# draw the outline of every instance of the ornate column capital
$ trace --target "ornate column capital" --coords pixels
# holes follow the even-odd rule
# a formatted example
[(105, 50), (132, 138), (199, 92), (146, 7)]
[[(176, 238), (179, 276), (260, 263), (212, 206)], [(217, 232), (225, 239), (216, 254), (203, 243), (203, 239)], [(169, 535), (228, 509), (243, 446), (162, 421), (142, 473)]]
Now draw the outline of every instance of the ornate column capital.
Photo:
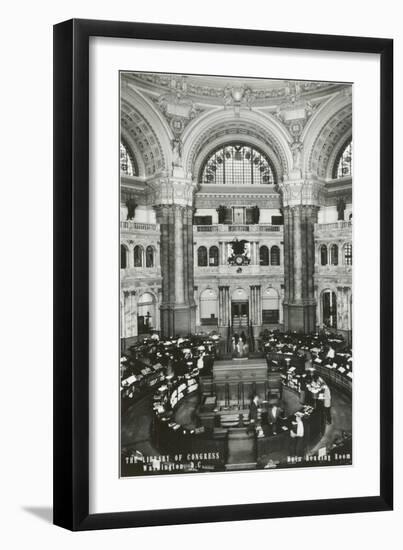
[(279, 185), (282, 195), (284, 207), (291, 206), (289, 207), (298, 206), (320, 206), (324, 187), (324, 182), (312, 177), (307, 179), (285, 179)]
[(193, 205), (194, 192), (196, 188), (196, 183), (190, 178), (186, 177), (162, 176), (157, 177), (149, 180), (148, 184), (151, 189), (151, 201), (154, 206), (167, 205), (172, 205), (174, 204), (185, 207)]

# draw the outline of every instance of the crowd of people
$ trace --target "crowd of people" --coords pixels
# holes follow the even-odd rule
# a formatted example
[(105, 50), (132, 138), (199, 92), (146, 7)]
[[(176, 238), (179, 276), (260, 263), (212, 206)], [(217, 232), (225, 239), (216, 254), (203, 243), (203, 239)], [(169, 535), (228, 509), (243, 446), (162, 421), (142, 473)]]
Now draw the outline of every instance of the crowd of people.
[(189, 374), (195, 376), (202, 371), (206, 373), (211, 371), (215, 356), (218, 337), (214, 336), (210, 337), (193, 335), (188, 337), (180, 337), (168, 339), (161, 339), (155, 334), (150, 337), (138, 342), (121, 354), (120, 366), (122, 407), (128, 406), (132, 402), (162, 383)]
[(244, 358), (248, 357), (249, 351), (249, 346), (247, 341), (247, 337), (244, 331), (240, 335), (235, 332), (231, 340), (231, 349), (233, 358)]
[[(253, 395), (250, 403), (249, 424), (259, 438), (284, 432), (289, 434), (290, 454), (301, 455), (304, 447), (305, 423), (314, 411), (318, 412), (324, 423), (332, 424), (332, 395), (326, 376), (321, 375), (323, 369), (336, 370), (352, 377), (352, 359), (351, 350), (342, 337), (323, 332), (309, 335), (294, 333), (282, 333), (278, 331), (265, 331), (261, 336), (261, 344), (270, 372), (277, 372), (283, 384), (299, 393), (301, 409), (288, 417), (279, 400), (262, 406), (257, 395)], [(196, 335), (166, 339), (161, 339), (155, 334), (133, 345), (121, 355), (121, 401), (123, 410), (145, 395), (154, 392), (154, 414), (173, 432), (178, 429), (188, 432), (175, 423), (171, 414), (181, 398), (197, 390), (199, 374), (211, 374), (220, 336)], [(233, 337), (233, 357), (241, 357), (245, 355), (246, 335), (242, 334)], [(195, 433), (193, 428), (189, 433)]]
[[(295, 367), (297, 371), (302, 372), (308, 368), (317, 365), (323, 366), (332, 369), (343, 369), (343, 372), (352, 372), (352, 354), (351, 347), (346, 343), (344, 338), (340, 335), (335, 335), (326, 331), (319, 332), (314, 334), (302, 334), (295, 332), (291, 332), (283, 333), (279, 331), (272, 331), (266, 330), (260, 335), (261, 345), (270, 362), (269, 366), (273, 369), (284, 367), (290, 365)], [(273, 354), (278, 354), (278, 359), (272, 359)]]

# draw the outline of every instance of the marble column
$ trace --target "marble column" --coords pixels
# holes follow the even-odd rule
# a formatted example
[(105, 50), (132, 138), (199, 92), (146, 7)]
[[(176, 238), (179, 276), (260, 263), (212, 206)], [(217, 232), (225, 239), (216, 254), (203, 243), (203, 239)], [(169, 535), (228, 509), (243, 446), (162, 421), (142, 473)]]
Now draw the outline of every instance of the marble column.
[(249, 317), (251, 323), (252, 321), (252, 324), (255, 324), (255, 300), (254, 287), (252, 284), (250, 287), (250, 292), (249, 307), (250, 311), (249, 312)]
[(174, 212), (175, 220), (174, 225), (175, 259), (175, 272), (174, 276), (175, 298), (176, 305), (183, 304), (184, 302), (184, 250), (183, 227), (183, 207), (179, 206), (174, 206)]
[(195, 331), (195, 309), (196, 305), (194, 300), (193, 249), (193, 232), (191, 207), (174, 204), (169, 205), (161, 205), (156, 207), (158, 221), (160, 225), (161, 237), (161, 245), (160, 250), (162, 282), (161, 319), (161, 332), (164, 337), (169, 337), (177, 335), (186, 335)]
[(224, 313), (224, 303), (223, 288), (225, 288), (221, 286), (220, 285), (218, 294), (219, 308), (219, 326), (225, 326)]
[(319, 194), (322, 184), (315, 180), (299, 180), (297, 181), (285, 181), (281, 186), (283, 197), (284, 227), (284, 299), (283, 303), (284, 325), (285, 330), (289, 330), (308, 333), (316, 330), (316, 304), (314, 288), (314, 271), (315, 265), (314, 242), (314, 227), (317, 220), (317, 214), (319, 207)]
[(293, 250), (294, 254), (293, 259), (294, 287), (294, 302), (297, 303), (301, 301), (302, 297), (302, 254), (301, 231), (302, 219), (301, 212), (302, 206), (297, 206), (292, 208), (293, 224)]
[(284, 306), (284, 285), (281, 285), (280, 295), (279, 306), (279, 323), (282, 324), (283, 324), (284, 320), (283, 310)]
[(230, 324), (230, 307), (229, 290), (229, 286), (219, 286), (219, 316), (220, 314), (219, 321), (219, 325), (222, 327), (228, 327)]
[(257, 302), (257, 325), (260, 326), (262, 325), (262, 299), (261, 286), (257, 284), (256, 288)]

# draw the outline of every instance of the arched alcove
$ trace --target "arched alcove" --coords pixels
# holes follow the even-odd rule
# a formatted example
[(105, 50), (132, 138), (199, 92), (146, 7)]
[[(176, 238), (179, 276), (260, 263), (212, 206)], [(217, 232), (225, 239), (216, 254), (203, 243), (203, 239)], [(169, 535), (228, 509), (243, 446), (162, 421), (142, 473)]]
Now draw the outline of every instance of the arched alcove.
[(270, 287), (265, 289), (262, 296), (262, 314), (263, 324), (277, 324), (279, 321), (279, 296), (277, 292), (274, 288)]
[(201, 325), (217, 325), (218, 321), (218, 306), (217, 295), (215, 291), (209, 288), (201, 292), (200, 297), (200, 319)]
[(143, 334), (151, 331), (156, 325), (156, 300), (154, 295), (148, 292), (144, 292), (140, 297), (138, 301), (137, 311), (138, 323), (138, 333)]
[(290, 137), (282, 124), (274, 117), (265, 113), (257, 113), (247, 110), (242, 111), (239, 117), (234, 117), (233, 111), (224, 111), (209, 113), (201, 117), (186, 129), (183, 136), (183, 161), (187, 171), (193, 174), (195, 180), (198, 176), (202, 165), (211, 151), (226, 143), (240, 141), (259, 148), (270, 160), (278, 182), (282, 179), (284, 173), (288, 172), (292, 166), (292, 155), (289, 145)]

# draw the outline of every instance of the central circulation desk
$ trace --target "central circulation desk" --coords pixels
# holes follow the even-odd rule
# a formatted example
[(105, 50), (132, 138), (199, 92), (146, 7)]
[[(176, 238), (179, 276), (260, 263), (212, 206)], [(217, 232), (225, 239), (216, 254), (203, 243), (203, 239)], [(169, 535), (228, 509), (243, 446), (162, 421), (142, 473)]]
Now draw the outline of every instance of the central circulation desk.
[(250, 400), (256, 393), (262, 400), (266, 399), (268, 387), (268, 373), (267, 362), (263, 359), (236, 359), (225, 361), (216, 361), (213, 367), (212, 378), (212, 390), (217, 399), (217, 405), (221, 408), (230, 407), (237, 407), (240, 409), (249, 409)]

